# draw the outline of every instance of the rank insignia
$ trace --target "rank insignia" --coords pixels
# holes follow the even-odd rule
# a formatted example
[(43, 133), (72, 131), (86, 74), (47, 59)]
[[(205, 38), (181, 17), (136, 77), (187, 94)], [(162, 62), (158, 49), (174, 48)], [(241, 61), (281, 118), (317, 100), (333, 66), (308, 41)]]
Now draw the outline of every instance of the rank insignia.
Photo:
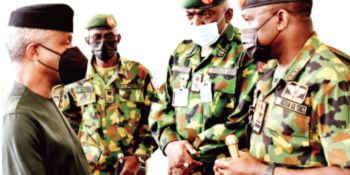
[(258, 116), (254, 123), (253, 132), (257, 134), (259, 134), (261, 130), (263, 121), (264, 120), (267, 104), (266, 102), (262, 101), (261, 101), (259, 105), (258, 114)]
[(287, 78), (287, 80), (291, 81), (294, 80), (295, 76), (297, 75), (300, 70), (300, 68), (295, 68)]
[(284, 90), (283, 94), (282, 92), (282, 97), (291, 101), (298, 103), (298, 104), (302, 104), (304, 101), (307, 95), (308, 90), (308, 86), (296, 83), (297, 82), (292, 82), (288, 83)]
[(223, 47), (219, 52), (218, 57), (223, 57), (226, 51), (225, 47), (224, 49)]
[(114, 90), (112, 89), (105, 89), (105, 102), (108, 104), (114, 103)]

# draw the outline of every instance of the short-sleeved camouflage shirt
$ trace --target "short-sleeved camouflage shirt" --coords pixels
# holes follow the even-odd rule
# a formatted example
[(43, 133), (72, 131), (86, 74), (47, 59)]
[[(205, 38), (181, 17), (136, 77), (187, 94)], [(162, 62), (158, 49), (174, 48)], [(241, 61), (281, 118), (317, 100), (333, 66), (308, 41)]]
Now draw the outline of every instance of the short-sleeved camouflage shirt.
[(269, 62), (263, 71), (265, 73), (259, 79), (257, 86), (259, 93), (253, 119), (250, 152), (252, 156), (264, 163), (274, 166), (284, 167), (298, 169), (328, 166), (350, 167), (350, 75), (349, 67), (350, 63), (350, 57), (343, 53), (322, 43), (315, 32), (309, 39), (293, 61), (283, 78), (276, 80), (275, 86), (272, 85), (274, 71), (278, 65), (275, 59)]
[(53, 92), (53, 97), (59, 103), (59, 107), (64, 114), (68, 119), (72, 127), (78, 134), (93, 173), (97, 173), (97, 170), (101, 174), (112, 169), (117, 160), (118, 153), (124, 153), (124, 156), (135, 155), (140, 156), (145, 160), (149, 158), (154, 150), (157, 149), (157, 145), (151, 133), (148, 123), (151, 102), (155, 96), (156, 91), (152, 83), (152, 75), (144, 66), (139, 63), (127, 60), (118, 56), (118, 60), (117, 67), (110, 79), (107, 83), (98, 75), (93, 65), (95, 57), (93, 57), (89, 66), (87, 78), (81, 81), (66, 86), (56, 87)]
[[(246, 55), (241, 43), (240, 30), (234, 27), (230, 24), (226, 33), (220, 38), (211, 54), (201, 60), (201, 47), (197, 45), (191, 40), (184, 40), (176, 49), (171, 56), (167, 71), (167, 77), (166, 81), (160, 89), (159, 103), (153, 103), (150, 118), (150, 123), (152, 131), (162, 150), (169, 142), (179, 140), (188, 140), (200, 152), (200, 156), (193, 156), (196, 160), (203, 161), (213, 161), (222, 156), (230, 156), (225, 141), (226, 135), (235, 134), (240, 140), (240, 146), (245, 148), (245, 131), (244, 127), (247, 121), (248, 108), (251, 102), (255, 84), (258, 78), (256, 62)], [(192, 90), (193, 83), (196, 79), (200, 73), (200, 82), (205, 82), (204, 77), (208, 75), (211, 86), (212, 102), (202, 102), (200, 92)], [(189, 91), (187, 107), (175, 107), (172, 105), (174, 89), (179, 89), (183, 80), (181, 79), (189, 75), (188, 81), (184, 84)]]

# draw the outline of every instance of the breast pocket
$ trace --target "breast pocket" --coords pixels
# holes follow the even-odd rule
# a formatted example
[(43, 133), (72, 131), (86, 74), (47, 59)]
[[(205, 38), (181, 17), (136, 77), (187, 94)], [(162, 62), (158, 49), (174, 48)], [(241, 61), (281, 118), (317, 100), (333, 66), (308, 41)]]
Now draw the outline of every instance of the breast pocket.
[[(120, 89), (119, 88), (120, 101), (120, 105), (119, 112), (121, 117), (119, 119), (116, 123), (118, 126), (118, 132), (119, 134), (123, 139), (124, 144), (130, 144), (132, 140), (133, 136), (137, 131), (137, 127), (139, 123), (139, 121), (141, 117), (142, 110), (144, 103), (144, 94), (143, 89), (144, 91), (143, 85), (131, 86), (132, 85), (123, 87), (122, 85)], [(130, 88), (133, 87), (135, 88)]]
[(266, 114), (265, 121), (266, 119), (265, 128), (265, 135), (269, 137), (274, 145), (268, 146), (267, 152), (270, 156), (272, 161), (276, 163), (294, 165), (306, 165), (310, 164), (309, 160), (310, 154), (309, 132), (310, 117), (305, 115), (300, 114), (281, 107), (272, 105), (272, 109), (270, 113)]

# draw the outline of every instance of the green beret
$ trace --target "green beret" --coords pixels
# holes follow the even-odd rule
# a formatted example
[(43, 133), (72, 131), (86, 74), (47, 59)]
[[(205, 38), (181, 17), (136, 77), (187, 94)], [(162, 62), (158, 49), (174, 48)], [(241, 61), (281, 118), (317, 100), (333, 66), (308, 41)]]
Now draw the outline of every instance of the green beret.
[(182, 6), (182, 8), (186, 9), (191, 8), (201, 9), (206, 8), (210, 8), (221, 4), (227, 1), (228, 0), (184, 0)]
[(115, 17), (111, 14), (104, 14), (100, 13), (102, 14), (97, 14), (90, 18), (88, 22), (86, 23), (85, 28), (85, 29), (98, 28), (105, 28), (109, 29), (115, 28), (117, 27), (117, 23)]
[(272, 4), (282, 3), (295, 2), (312, 2), (312, 0), (239, 0), (239, 5), (241, 6), (241, 10), (257, 7)]

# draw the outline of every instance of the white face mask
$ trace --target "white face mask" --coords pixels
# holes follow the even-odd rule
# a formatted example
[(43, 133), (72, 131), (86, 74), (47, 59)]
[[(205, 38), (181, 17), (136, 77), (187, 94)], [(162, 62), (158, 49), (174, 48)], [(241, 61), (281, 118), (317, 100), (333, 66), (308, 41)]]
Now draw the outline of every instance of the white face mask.
[(193, 41), (195, 43), (203, 47), (207, 47), (215, 43), (225, 30), (228, 24), (226, 23), (225, 27), (224, 28), (220, 34), (219, 33), (217, 24), (219, 23), (226, 13), (227, 9), (226, 9), (223, 16), (222, 16), (218, 22), (214, 22), (209, 24), (204, 25), (194, 26), (190, 25), (189, 30), (191, 38)]

